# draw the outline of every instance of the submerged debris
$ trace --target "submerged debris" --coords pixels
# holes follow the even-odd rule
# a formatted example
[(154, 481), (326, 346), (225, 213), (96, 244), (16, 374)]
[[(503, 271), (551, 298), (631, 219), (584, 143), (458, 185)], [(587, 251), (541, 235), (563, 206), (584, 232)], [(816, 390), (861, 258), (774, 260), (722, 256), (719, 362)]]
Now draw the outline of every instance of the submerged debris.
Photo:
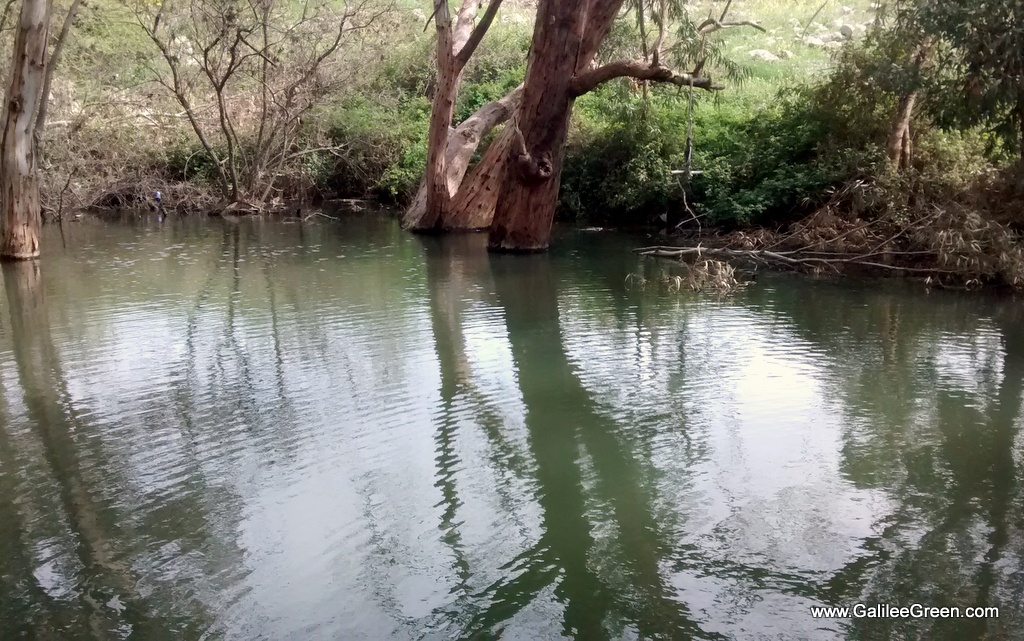
[[(668, 291), (675, 293), (685, 290), (698, 293), (729, 294), (741, 288), (747, 283), (739, 279), (737, 269), (729, 263), (711, 258), (701, 258), (692, 262), (682, 261), (678, 264), (683, 268), (683, 274), (673, 273), (663, 270), (654, 282), (667, 286)], [(651, 281), (641, 274), (629, 274), (625, 279), (629, 286), (644, 289)]]

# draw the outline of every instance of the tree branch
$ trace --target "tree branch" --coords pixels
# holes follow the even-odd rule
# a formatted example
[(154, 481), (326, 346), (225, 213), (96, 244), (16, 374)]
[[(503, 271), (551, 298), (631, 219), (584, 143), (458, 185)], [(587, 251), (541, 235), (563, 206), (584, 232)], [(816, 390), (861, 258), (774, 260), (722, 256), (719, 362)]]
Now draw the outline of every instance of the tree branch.
[(660, 9), (660, 13), (658, 23), (658, 35), (652, 48), (652, 66), (657, 66), (660, 64), (661, 50), (664, 43), (669, 16), (668, 15), (668, 4), (666, 0), (661, 0)]
[(570, 85), (573, 95), (578, 97), (592, 91), (602, 84), (616, 78), (626, 77), (673, 84), (681, 86), (688, 86), (711, 91), (725, 88), (713, 82), (712, 78), (686, 73), (680, 73), (663, 66), (650, 65), (641, 61), (622, 60), (614, 62), (589, 70), (574, 77)]
[(698, 28), (698, 34), (707, 35), (724, 29), (745, 26), (751, 27), (763, 33), (767, 33), (767, 31), (763, 26), (751, 21), (744, 21), (726, 22), (712, 18), (707, 18)]
[(493, 22), (501, 5), (504, 0), (491, 0), (485, 13), (472, 32), (466, 43), (457, 54), (457, 61), (460, 66), (467, 64)]
[(54, 70), (59, 63), (61, 56), (75, 17), (81, 4), (82, 0), (73, 0), (68, 10), (60, 32), (46, 66), (45, 75), (40, 97), (40, 104), (34, 128), (34, 138), (37, 149), (37, 154), (42, 147), (49, 108), (49, 102)]

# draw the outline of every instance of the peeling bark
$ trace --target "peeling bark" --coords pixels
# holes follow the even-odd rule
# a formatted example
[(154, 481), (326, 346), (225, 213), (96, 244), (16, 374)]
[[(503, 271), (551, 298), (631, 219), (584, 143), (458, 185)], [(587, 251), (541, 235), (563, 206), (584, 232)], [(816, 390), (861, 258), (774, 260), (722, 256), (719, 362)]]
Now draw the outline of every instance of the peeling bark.
[(511, 153), (506, 156), (506, 165), (489, 237), (489, 249), (497, 251), (533, 252), (547, 249), (560, 183), (562, 163), (570, 116), (575, 97), (572, 86), (587, 29), (587, 11), (589, 3), (584, 0), (544, 0), (539, 6), (522, 102), (516, 116)]
[(468, 231), (485, 230), (491, 225), (504, 172), (504, 164), (510, 150), (514, 135), (513, 128), (507, 126), (500, 136), (492, 142), (477, 165), (472, 170), (463, 183), (452, 205), (451, 217), (447, 229), (454, 231)]
[[(504, 172), (504, 167), (511, 148), (513, 129), (509, 128), (491, 144), (481, 160), (464, 179), (452, 203), (449, 223), (445, 228), (462, 231), (487, 229), (492, 223)], [(582, 43), (577, 56), (576, 69), (583, 70), (590, 68), (601, 44), (607, 36), (623, 4), (623, 0), (593, 0), (587, 10)]]
[[(448, 192), (454, 195), (448, 216), (437, 223), (444, 230), (468, 230), (486, 227), (490, 222), (490, 214), (481, 226), (465, 222), (475, 218), (459, 210), (464, 199), (460, 191), (470, 163), (482, 141), (493, 129), (507, 121), (518, 106), (522, 93), (522, 85), (501, 99), (487, 104), (449, 133), (446, 144), (446, 171)], [(409, 229), (425, 227), (423, 222), (427, 209), (427, 185), (425, 176), (414, 199), (406, 211), (403, 220), (403, 226)]]
[[(452, 201), (447, 221), (441, 229), (466, 230), (482, 229), (490, 224), (490, 248), (495, 251), (526, 252), (542, 251), (547, 248), (557, 200), (569, 121), (575, 98), (614, 78), (629, 77), (711, 90), (722, 88), (700, 74), (702, 61), (689, 73), (678, 73), (656, 62), (620, 61), (594, 68), (596, 54), (622, 8), (623, 0), (540, 0), (522, 99), (511, 125), (488, 148), (479, 164), (466, 175)], [(722, 18), (701, 29), (714, 30), (736, 25), (723, 23), (728, 7)]]
[(428, 152), (426, 172), (426, 210), (415, 229), (419, 231), (435, 229), (440, 220), (444, 218), (448, 209), (451, 195), (447, 185), (445, 148), (451, 123), (453, 119), (455, 101), (463, 72), (455, 56), (452, 29), (447, 0), (435, 0), (435, 21), (437, 28), (437, 58), (438, 80), (432, 107), (428, 136)]
[(45, 79), (47, 42), (50, 8), (49, 0), (23, 0), (17, 34), (15, 39), (11, 77), (4, 112), (4, 126), (0, 147), (0, 200), (2, 205), (0, 244), (0, 259), (17, 260), (33, 259), (39, 257), (39, 237), (41, 214), (38, 178), (38, 164), (34, 146), (34, 124), (39, 108), (41, 91)]

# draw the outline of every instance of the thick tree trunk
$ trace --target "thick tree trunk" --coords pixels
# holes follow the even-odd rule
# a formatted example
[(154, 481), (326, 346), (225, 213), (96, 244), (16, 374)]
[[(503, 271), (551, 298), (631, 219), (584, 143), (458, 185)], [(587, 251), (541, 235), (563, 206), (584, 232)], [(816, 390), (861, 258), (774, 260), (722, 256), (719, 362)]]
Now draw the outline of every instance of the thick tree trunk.
[[(462, 181), (452, 204), (449, 220), (443, 228), (462, 231), (484, 229), (492, 224), (505, 171), (505, 165), (509, 158), (515, 139), (515, 128), (509, 126), (488, 148), (481, 160)], [(572, 0), (567, 11), (562, 11), (562, 16), (575, 13), (574, 20), (586, 22), (575, 26), (584, 30), (580, 47), (572, 53), (576, 64), (566, 72), (566, 80), (570, 80), (575, 72), (588, 69), (592, 65), (599, 47), (609, 32), (622, 4), (622, 0), (593, 0), (588, 4), (587, 0)], [(531, 61), (536, 57), (536, 32), (531, 54)], [(565, 108), (566, 120), (571, 110), (571, 106), (567, 104)], [(558, 185), (555, 185), (553, 198), (557, 198)], [(537, 21), (538, 34), (541, 23)]]
[(2, 230), (0, 237), (0, 259), (24, 260), (38, 257), (41, 217), (36, 155), (34, 149), (34, 123), (39, 107), (39, 100), (45, 76), (47, 40), (50, 6), (48, 0), (23, 0), (18, 30), (15, 40), (11, 77), (4, 114), (4, 126), (0, 147), (0, 223)]
[(539, 7), (522, 102), (512, 126), (514, 138), (508, 155), (490, 233), (489, 248), (495, 251), (533, 252), (547, 250), (559, 189), (564, 148), (574, 96), (572, 86), (587, 27), (588, 0), (542, 0)]

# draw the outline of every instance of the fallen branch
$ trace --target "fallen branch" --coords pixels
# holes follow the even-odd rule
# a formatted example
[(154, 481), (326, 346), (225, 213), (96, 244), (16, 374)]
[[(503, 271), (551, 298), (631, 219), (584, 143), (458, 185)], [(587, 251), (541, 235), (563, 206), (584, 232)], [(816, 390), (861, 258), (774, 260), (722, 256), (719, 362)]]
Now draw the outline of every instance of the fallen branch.
[[(818, 268), (827, 267), (837, 271), (840, 266), (856, 266), (882, 269), (901, 272), (940, 275), (955, 275), (961, 272), (933, 267), (913, 267), (881, 263), (869, 259), (884, 255), (891, 256), (906, 256), (935, 255), (935, 252), (924, 251), (898, 252), (876, 252), (846, 256), (838, 254), (823, 257), (824, 252), (803, 251), (779, 252), (764, 250), (741, 250), (722, 248), (694, 247), (655, 246), (636, 249), (634, 252), (644, 256), (659, 258), (683, 259), (689, 257), (707, 257), (750, 261), (764, 264), (779, 263), (800, 268)], [(813, 257), (802, 254), (820, 254)]]
[(319, 211), (314, 211), (309, 214), (305, 216), (302, 220), (304, 222), (314, 217), (321, 217), (326, 218), (330, 220), (335, 221), (339, 220), (338, 218), (323, 213)]

